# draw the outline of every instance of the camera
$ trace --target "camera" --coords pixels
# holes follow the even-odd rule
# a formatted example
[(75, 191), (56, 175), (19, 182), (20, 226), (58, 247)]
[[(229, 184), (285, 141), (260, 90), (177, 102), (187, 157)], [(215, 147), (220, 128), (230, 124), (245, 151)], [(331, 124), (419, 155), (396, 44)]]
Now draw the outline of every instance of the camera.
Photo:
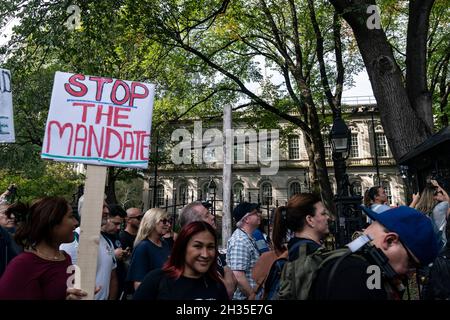
[(7, 189), (7, 192), (8, 190), (10, 194), (15, 194), (17, 190), (17, 188), (15, 184), (11, 184)]

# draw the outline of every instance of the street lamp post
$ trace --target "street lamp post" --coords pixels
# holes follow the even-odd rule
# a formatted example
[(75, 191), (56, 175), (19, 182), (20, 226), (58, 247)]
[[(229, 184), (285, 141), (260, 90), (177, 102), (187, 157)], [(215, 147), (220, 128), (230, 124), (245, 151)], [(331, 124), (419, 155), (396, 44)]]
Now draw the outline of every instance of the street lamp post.
[(374, 149), (375, 157), (375, 162), (377, 177), (377, 183), (376, 185), (380, 186), (381, 183), (380, 180), (379, 164), (378, 157), (378, 149), (376, 136), (374, 120), (374, 115), (375, 109), (374, 107), (371, 111), (372, 132), (373, 136)]
[(354, 195), (346, 170), (346, 161), (350, 152), (350, 132), (347, 126), (341, 117), (337, 116), (334, 120), (330, 135), (330, 143), (332, 147), (332, 155), (334, 163), (335, 175), (337, 187), (337, 193), (334, 198), (337, 214), (335, 234), (337, 247), (342, 247), (351, 240), (351, 237), (354, 232), (360, 230), (363, 226), (363, 221), (360, 207), (362, 198), (363, 197)]
[(211, 177), (207, 187), (208, 190), (207, 201), (208, 202), (212, 205), (212, 212), (215, 217), (215, 209), (216, 185), (213, 179), (213, 177)]

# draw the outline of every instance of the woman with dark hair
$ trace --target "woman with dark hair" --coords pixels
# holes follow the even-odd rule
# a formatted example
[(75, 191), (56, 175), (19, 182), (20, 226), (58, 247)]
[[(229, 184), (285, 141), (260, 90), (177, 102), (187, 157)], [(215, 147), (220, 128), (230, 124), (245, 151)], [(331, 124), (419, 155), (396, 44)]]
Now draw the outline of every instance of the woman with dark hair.
[(216, 268), (216, 262), (218, 253), (217, 246), (217, 237), (215, 231), (211, 225), (202, 221), (196, 221), (189, 224), (182, 228), (175, 242), (169, 259), (165, 264), (162, 269), (157, 269), (148, 273), (134, 295), (133, 300), (228, 300), (228, 295), (224, 285), (218, 276)]
[(289, 252), (289, 260), (295, 260), (298, 256), (298, 250), (291, 250), (292, 247), (298, 247), (300, 243), (307, 242), (308, 255), (318, 249), (321, 245), (321, 240), (329, 233), (328, 222), (329, 217), (327, 211), (320, 198), (316, 195), (308, 193), (297, 194), (290, 198), (286, 206), (281, 206), (276, 209), (275, 214), (272, 239), (274, 247), (278, 254), (283, 253), (286, 249), (285, 245), (289, 231), (295, 234), (289, 241), (287, 245)]
[(16, 242), (24, 247), (25, 251), (13, 259), (7, 267), (0, 281), (0, 299), (29, 300), (43, 299), (48, 300), (66, 299), (67, 280), (70, 274), (66, 273), (71, 263), (71, 257), (63, 251), (59, 251), (59, 246), (63, 243), (73, 242), (74, 238), (73, 232), (78, 223), (72, 212), (71, 208), (65, 199), (58, 197), (46, 197), (36, 201), (30, 206), (19, 203), (11, 205), (8, 209), (8, 213), (13, 213), (19, 223), (15, 236)]

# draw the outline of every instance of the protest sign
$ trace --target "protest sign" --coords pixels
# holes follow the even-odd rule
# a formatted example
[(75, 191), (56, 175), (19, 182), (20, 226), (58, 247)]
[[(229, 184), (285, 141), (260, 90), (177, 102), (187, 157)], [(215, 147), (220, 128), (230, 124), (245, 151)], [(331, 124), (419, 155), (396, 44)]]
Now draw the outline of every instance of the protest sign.
[(0, 69), (0, 142), (11, 143), (15, 142), (14, 124), (13, 117), (12, 90), (11, 85), (11, 74), (9, 70), (4, 69)]
[(141, 168), (147, 168), (154, 92), (154, 85), (145, 83), (120, 80), (111, 78), (56, 72), (54, 82), (49, 113), (47, 121), (41, 158), (61, 161), (76, 162), (89, 164)]
[(55, 76), (41, 157), (58, 161), (86, 163), (87, 167), (83, 211), (81, 222), (77, 266), (67, 271), (76, 273), (68, 278), (73, 279), (73, 283), (67, 283), (88, 292), (85, 299), (94, 299), (95, 282), (97, 269), (104, 190), (106, 177), (106, 165), (139, 168), (146, 168), (148, 164), (154, 85), (102, 77), (57, 72)]

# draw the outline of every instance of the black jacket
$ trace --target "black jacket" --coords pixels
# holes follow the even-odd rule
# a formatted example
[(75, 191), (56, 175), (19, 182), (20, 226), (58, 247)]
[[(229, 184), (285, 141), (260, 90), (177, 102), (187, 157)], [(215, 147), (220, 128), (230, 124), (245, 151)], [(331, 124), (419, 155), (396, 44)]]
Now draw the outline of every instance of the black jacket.
[(1, 277), (6, 268), (7, 264), (18, 254), (18, 251), (16, 247), (13, 242), (13, 240), (10, 235), (4, 228), (0, 226), (0, 277)]

